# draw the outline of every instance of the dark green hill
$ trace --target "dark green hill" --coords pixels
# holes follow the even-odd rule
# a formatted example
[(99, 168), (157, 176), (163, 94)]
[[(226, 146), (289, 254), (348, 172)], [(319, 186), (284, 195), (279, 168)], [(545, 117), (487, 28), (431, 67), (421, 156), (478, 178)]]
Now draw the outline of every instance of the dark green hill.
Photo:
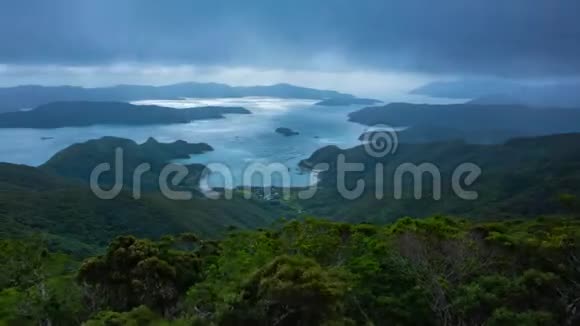
[(0, 238), (18, 238), (39, 232), (45, 234), (53, 248), (78, 255), (86, 255), (99, 250), (114, 237), (123, 234), (132, 234), (144, 237), (157, 238), (163, 235), (185, 232), (191, 232), (211, 237), (218, 236), (230, 226), (241, 228), (255, 228), (269, 225), (276, 219), (287, 213), (280, 207), (257, 201), (237, 199), (229, 200), (214, 200), (198, 197), (185, 201), (171, 201), (157, 193), (147, 193), (139, 200), (134, 200), (129, 192), (123, 192), (113, 200), (100, 200), (84, 185), (48, 173), (40, 169), (26, 166), (0, 163)]
[[(114, 237), (123, 234), (133, 234), (145, 237), (158, 238), (162, 235), (189, 232), (212, 237), (219, 235), (230, 226), (241, 228), (252, 228), (270, 225), (273, 221), (290, 212), (280, 205), (274, 206), (266, 202), (235, 198), (231, 200), (215, 200), (206, 198), (196, 190), (200, 175), (205, 166), (197, 164), (188, 165), (189, 176), (179, 184), (170, 186), (174, 190), (189, 190), (194, 196), (189, 200), (169, 200), (159, 192), (159, 174), (169, 161), (212, 150), (211, 146), (205, 143), (193, 144), (182, 141), (161, 144), (152, 138), (140, 145), (131, 140), (113, 137), (103, 138), (73, 145), (56, 154), (40, 168), (0, 163), (0, 238), (17, 238), (39, 232), (47, 235), (52, 247), (79, 255), (84, 255), (98, 250)], [(115, 152), (118, 148), (123, 150), (123, 191), (112, 200), (101, 200), (88, 188), (90, 174), (97, 165), (105, 162), (115, 167)], [(133, 197), (133, 172), (142, 163), (149, 163), (152, 169), (142, 175), (142, 197), (138, 200)], [(108, 190), (115, 181), (115, 174), (107, 171), (99, 179), (99, 186)]]
[[(143, 186), (148, 189), (157, 189), (159, 172), (172, 160), (186, 158), (192, 155), (212, 151), (212, 147), (205, 143), (194, 144), (183, 141), (178, 141), (171, 143), (160, 143), (151, 137), (144, 144), (138, 144), (132, 140), (114, 137), (103, 137), (103, 138), (72, 145), (56, 154), (44, 164), (40, 168), (51, 173), (89, 183), (91, 172), (101, 163), (108, 163), (111, 167), (115, 167), (117, 149), (122, 149), (123, 183), (130, 187), (133, 183), (133, 174), (138, 166), (145, 163), (150, 165), (150, 170), (142, 175)], [(190, 171), (190, 176), (186, 183), (193, 187), (197, 184), (199, 177), (204, 167), (198, 164), (187, 165)], [(105, 185), (112, 185), (115, 181), (115, 174), (111, 172), (102, 174), (99, 182)]]
[[(380, 158), (375, 158), (367, 154), (363, 146), (342, 150), (334, 146), (325, 147), (314, 153), (311, 158), (301, 163), (306, 169), (322, 162), (330, 163), (330, 170), (321, 174), (320, 190), (313, 199), (301, 202), (303, 208), (314, 214), (355, 221), (383, 222), (405, 216), (427, 216), (439, 213), (474, 217), (532, 216), (555, 213), (562, 209), (558, 196), (564, 193), (580, 195), (580, 140), (580, 134), (562, 134), (550, 136), (514, 139), (503, 144), (491, 145), (468, 144), (460, 141), (422, 144), (400, 144), (396, 153)], [(433, 200), (432, 176), (424, 174), (422, 198), (416, 201), (413, 197), (412, 179), (408, 173), (403, 179), (403, 198), (399, 200), (394, 199), (395, 170), (404, 163), (422, 164), (433, 163), (441, 173), (441, 200)], [(483, 171), (474, 184), (466, 189), (477, 191), (480, 197), (476, 200), (464, 200), (455, 195), (451, 187), (453, 171), (462, 163), (474, 163)], [(362, 163), (366, 166), (364, 172), (351, 172), (345, 175), (348, 189), (353, 189), (357, 179), (365, 180), (366, 186), (364, 194), (355, 200), (344, 199), (337, 190), (337, 156), (344, 154), (348, 163)], [(380, 184), (375, 177), (375, 163), (381, 163), (384, 167), (383, 183), (384, 197), (380, 199), (375, 198), (375, 185)]]
[(42, 105), (30, 111), (12, 112), (0, 114), (0, 128), (55, 128), (75, 126), (106, 125), (146, 125), (186, 123), (196, 120), (219, 119), (225, 114), (247, 114), (251, 112), (241, 107), (201, 107), (182, 109), (176, 109), (151, 105), (142, 106), (119, 102), (55, 102), (48, 104)]

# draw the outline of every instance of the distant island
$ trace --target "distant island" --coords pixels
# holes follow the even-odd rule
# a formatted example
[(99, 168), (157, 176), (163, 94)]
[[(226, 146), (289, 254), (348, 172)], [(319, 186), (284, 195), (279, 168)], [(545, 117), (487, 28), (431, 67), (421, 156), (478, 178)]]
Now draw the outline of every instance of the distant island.
[(287, 137), (292, 136), (299, 135), (299, 132), (297, 132), (289, 128), (282, 127), (276, 129), (275, 132), (285, 136)]
[(0, 88), (0, 112), (18, 111), (24, 108), (31, 108), (52, 102), (69, 101), (105, 101), (128, 102), (142, 100), (193, 98), (217, 98), (221, 97), (228, 98), (254, 96), (285, 98), (294, 98), (318, 100), (329, 99), (354, 99), (355, 96), (330, 90), (322, 90), (297, 86), (283, 83), (265, 86), (257, 86), (237, 87), (216, 83), (204, 83), (188, 82), (163, 86), (122, 85), (98, 88), (87, 88), (71, 86), (60, 86), (54, 87), (30, 85), (4, 88)]
[(189, 123), (194, 120), (218, 119), (224, 118), (224, 114), (250, 114), (251, 112), (241, 107), (199, 107), (183, 109), (176, 109), (152, 105), (136, 105), (119, 102), (56, 102), (40, 106), (30, 111), (11, 112), (0, 114), (0, 128), (45, 128), (78, 127), (96, 125), (144, 125)]
[(580, 110), (569, 108), (535, 108), (519, 105), (503, 105), (461, 104), (437, 105), (401, 103), (391, 103), (385, 106), (367, 107), (349, 114), (350, 121), (369, 126), (382, 124), (394, 127), (407, 127), (406, 131), (398, 132), (404, 142), (442, 141), (447, 140), (463, 140), (474, 143), (498, 143), (514, 137), (533, 136), (538, 136), (557, 133), (579, 132)]
[(551, 83), (545, 83), (533, 84), (497, 79), (463, 79), (465, 80), (445, 81), (438, 81), (427, 84), (415, 89), (410, 93), (414, 94), (425, 95), (435, 97), (465, 99), (472, 99), (474, 103), (485, 104), (519, 104), (536, 107), (555, 107), (580, 108), (580, 94), (577, 89), (580, 89), (580, 82), (576, 81), (563, 81)]
[(373, 105), (382, 103), (382, 101), (373, 99), (363, 98), (333, 98), (329, 99), (326, 99), (316, 103), (315, 105), (322, 106), (339, 106), (360, 105)]

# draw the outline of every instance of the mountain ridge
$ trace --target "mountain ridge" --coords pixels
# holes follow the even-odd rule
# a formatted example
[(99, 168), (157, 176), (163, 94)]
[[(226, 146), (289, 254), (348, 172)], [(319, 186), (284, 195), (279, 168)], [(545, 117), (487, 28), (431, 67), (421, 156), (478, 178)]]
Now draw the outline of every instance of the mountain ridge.
[(35, 107), (52, 102), (67, 101), (110, 101), (127, 102), (141, 100), (168, 99), (175, 99), (188, 97), (197, 98), (209, 98), (222, 97), (226, 98), (252, 96), (267, 96), (285, 98), (298, 98), (318, 100), (323, 100), (332, 98), (343, 99), (352, 99), (356, 96), (331, 90), (324, 90), (304, 87), (283, 83), (260, 86), (231, 86), (226, 84), (214, 83), (186, 82), (160, 86), (138, 85), (119, 85), (104, 87), (87, 88), (79, 86), (56, 86), (24, 85), (12, 87), (0, 88), (0, 112), (8, 112)]

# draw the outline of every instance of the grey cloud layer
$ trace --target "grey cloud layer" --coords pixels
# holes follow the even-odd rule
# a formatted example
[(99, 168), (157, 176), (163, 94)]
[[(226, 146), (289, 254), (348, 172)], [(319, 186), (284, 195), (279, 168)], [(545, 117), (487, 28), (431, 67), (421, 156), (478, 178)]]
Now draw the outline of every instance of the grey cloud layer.
[(0, 63), (11, 64), (101, 64), (119, 62), (181, 63), (207, 65), (238, 65), (309, 69), (318, 67), (347, 65), (361, 67), (434, 73), (469, 74), (486, 74), (500, 76), (560, 76), (580, 74), (580, 1), (568, 0), (452, 0), (430, 1), (406, 0), (395, 1), (381, 0), (354, 1), (344, 0), (245, 1), (233, 0), (194, 1), (178, 0), (167, 1), (143, 0), (3, 0), (0, 5)]

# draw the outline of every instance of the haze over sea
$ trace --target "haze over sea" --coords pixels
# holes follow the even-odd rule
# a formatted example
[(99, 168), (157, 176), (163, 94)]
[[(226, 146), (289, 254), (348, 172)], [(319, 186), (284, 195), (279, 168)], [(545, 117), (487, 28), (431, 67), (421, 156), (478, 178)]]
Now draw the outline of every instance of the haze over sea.
[[(343, 148), (351, 147), (359, 144), (358, 137), (368, 128), (359, 124), (348, 122), (347, 115), (363, 106), (347, 106), (327, 107), (313, 105), (317, 101), (298, 99), (286, 99), (259, 97), (239, 98), (189, 99), (173, 100), (150, 100), (133, 102), (133, 104), (151, 104), (175, 108), (182, 108), (198, 106), (243, 106), (253, 113), (249, 115), (227, 115), (225, 119), (195, 121), (185, 124), (142, 126), (108, 126), (72, 127), (52, 129), (0, 129), (0, 138), (5, 140), (0, 145), (0, 161), (35, 166), (41, 165), (57, 152), (73, 144), (106, 136), (129, 138), (141, 144), (151, 136), (161, 142), (172, 142), (178, 140), (209, 143), (215, 151), (200, 155), (194, 155), (188, 160), (181, 160), (182, 163), (219, 163), (227, 165), (233, 173), (235, 186), (241, 185), (243, 171), (251, 163), (281, 163), (287, 166), (291, 174), (293, 186), (305, 186), (312, 182), (310, 175), (302, 172), (298, 169), (299, 161), (308, 157), (316, 150), (327, 145), (336, 145)], [(286, 127), (298, 131), (300, 135), (288, 137), (275, 133), (275, 128)], [(211, 187), (224, 185), (221, 177), (214, 176), (209, 179)], [(434, 102), (430, 99), (420, 98), (424, 102)], [(276, 177), (272, 183), (277, 184)]]

